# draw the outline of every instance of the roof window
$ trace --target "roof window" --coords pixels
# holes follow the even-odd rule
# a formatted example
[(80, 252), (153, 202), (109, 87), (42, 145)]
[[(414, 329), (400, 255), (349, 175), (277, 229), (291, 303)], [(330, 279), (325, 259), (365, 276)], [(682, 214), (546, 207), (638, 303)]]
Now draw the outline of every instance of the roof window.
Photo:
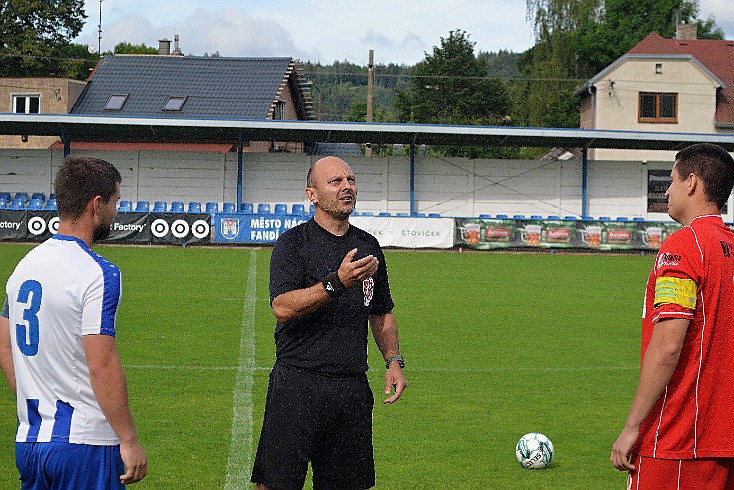
[(182, 107), (186, 100), (186, 96), (169, 96), (167, 101), (162, 110), (167, 111), (181, 111)]
[(120, 95), (116, 95), (112, 94), (109, 98), (105, 106), (104, 105), (104, 110), (121, 110), (126, 101), (128, 97), (128, 94)]

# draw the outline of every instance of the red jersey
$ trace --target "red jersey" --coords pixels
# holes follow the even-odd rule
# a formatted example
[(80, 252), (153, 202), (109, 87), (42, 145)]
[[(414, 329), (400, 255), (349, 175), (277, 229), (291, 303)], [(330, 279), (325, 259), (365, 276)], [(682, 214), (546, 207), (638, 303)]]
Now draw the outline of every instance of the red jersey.
[(734, 457), (734, 376), (729, 370), (729, 364), (734, 358), (734, 235), (719, 215), (696, 217), (692, 223), (671, 235), (662, 245), (647, 283), (642, 329), (642, 358), (648, 346), (656, 323), (662, 319), (681, 318), (690, 320), (678, 364), (668, 384), (641, 426), (640, 435), (632, 451), (643, 456), (673, 459), (684, 459), (708, 457)]

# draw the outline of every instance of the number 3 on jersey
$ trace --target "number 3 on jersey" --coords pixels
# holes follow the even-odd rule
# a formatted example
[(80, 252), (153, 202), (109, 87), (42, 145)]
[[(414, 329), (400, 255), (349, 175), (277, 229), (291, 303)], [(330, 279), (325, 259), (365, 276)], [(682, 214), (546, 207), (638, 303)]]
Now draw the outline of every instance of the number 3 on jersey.
[(37, 314), (40, 308), (42, 296), (42, 288), (40, 282), (33, 280), (27, 280), (21, 286), (18, 293), (17, 303), (26, 305), (23, 315), (26, 325), (20, 324), (16, 324), (16, 338), (18, 346), (22, 353), (27, 356), (34, 356), (38, 353), (39, 341), (39, 323)]

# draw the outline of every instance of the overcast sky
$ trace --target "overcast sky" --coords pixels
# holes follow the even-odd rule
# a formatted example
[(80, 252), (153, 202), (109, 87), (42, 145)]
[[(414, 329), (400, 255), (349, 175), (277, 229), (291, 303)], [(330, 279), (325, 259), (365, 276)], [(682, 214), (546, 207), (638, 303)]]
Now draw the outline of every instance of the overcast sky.
[[(158, 39), (174, 39), (174, 33), (179, 35), (181, 51), (188, 56), (218, 52), (223, 56), (284, 56), (325, 63), (347, 60), (359, 65), (367, 65), (369, 49), (375, 50), (375, 64), (394, 63), (412, 65), (420, 61), (453, 30), (464, 30), (475, 44), (475, 52), (508, 50), (521, 53), (533, 45), (532, 24), (526, 21), (526, 0), (375, 0), (369, 1), (323, 0), (103, 0), (86, 0), (87, 24), (75, 42), (97, 47), (101, 5), (102, 51), (112, 50), (117, 43), (124, 42), (158, 47)], [(700, 0), (700, 17), (705, 18), (713, 15), (729, 39), (734, 39), (734, 11), (729, 0)]]

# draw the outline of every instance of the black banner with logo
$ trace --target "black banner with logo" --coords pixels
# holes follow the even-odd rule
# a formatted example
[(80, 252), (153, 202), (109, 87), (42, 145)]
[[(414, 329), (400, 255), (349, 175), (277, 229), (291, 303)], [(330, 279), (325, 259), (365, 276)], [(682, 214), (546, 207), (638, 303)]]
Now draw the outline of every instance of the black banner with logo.
[(203, 244), (211, 242), (211, 214), (150, 213), (148, 217), (150, 225), (150, 243), (155, 244), (177, 244), (181, 245), (190, 244)]
[(113, 243), (117, 242), (146, 244), (150, 243), (150, 229), (148, 217), (150, 213), (136, 212), (126, 212), (122, 213), (118, 213), (116, 218), (110, 226), (110, 237), (100, 243)]
[[(126, 212), (119, 213), (111, 225), (110, 236), (101, 243), (175, 244), (179, 245), (211, 243), (211, 214), (183, 214)], [(42, 242), (58, 231), (59, 222), (58, 213), (54, 211), (0, 210), (0, 241), (17, 241)]]
[(0, 241), (22, 241), (26, 239), (27, 229), (26, 212), (0, 209)]

